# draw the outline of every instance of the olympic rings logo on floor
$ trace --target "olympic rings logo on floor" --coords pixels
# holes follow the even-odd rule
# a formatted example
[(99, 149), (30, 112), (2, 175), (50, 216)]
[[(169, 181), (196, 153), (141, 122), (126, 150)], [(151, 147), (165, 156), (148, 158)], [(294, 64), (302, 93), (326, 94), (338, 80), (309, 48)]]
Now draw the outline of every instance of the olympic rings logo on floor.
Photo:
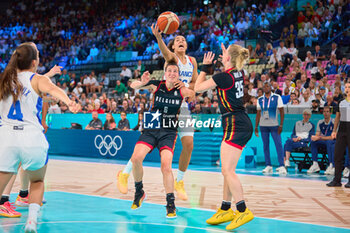
[[(111, 156), (115, 156), (122, 147), (123, 142), (121, 137), (118, 135), (113, 138), (109, 135), (107, 135), (104, 137), (100, 135), (97, 135), (94, 140), (95, 147), (97, 148), (102, 156), (104, 156), (108, 154)], [(120, 142), (119, 145), (115, 142)]]

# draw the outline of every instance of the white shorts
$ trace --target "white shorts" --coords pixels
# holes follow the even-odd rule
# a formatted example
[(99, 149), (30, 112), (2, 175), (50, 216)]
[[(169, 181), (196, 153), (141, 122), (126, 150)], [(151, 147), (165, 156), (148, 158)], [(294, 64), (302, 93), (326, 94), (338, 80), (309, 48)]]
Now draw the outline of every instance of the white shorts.
[(44, 134), (41, 130), (34, 126), (29, 125), (21, 126), (14, 126), (4, 125), (0, 127), (0, 171), (5, 172), (17, 173), (20, 162), (23, 169), (32, 171), (37, 170), (43, 167), (47, 163), (48, 155), (48, 151), (49, 145)]
[[(193, 137), (194, 135), (194, 127), (192, 126), (188, 127), (182, 128), (180, 127), (179, 126), (178, 131), (180, 139), (185, 136), (189, 136)], [(186, 122), (186, 120), (190, 120), (192, 119), (190, 111), (188, 108), (188, 107), (181, 106), (180, 114), (179, 117), (179, 121), (183, 121)]]

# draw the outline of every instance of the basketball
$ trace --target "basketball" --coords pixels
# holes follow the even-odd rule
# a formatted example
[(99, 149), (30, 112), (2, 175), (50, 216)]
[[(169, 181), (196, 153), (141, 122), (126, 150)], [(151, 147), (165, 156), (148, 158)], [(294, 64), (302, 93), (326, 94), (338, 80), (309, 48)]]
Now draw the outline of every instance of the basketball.
[(168, 11), (166, 12), (162, 12), (164, 13), (160, 14), (157, 20), (157, 24), (159, 28), (163, 33), (167, 34), (171, 34), (175, 32), (178, 28), (180, 24), (179, 18), (178, 17), (175, 13)]

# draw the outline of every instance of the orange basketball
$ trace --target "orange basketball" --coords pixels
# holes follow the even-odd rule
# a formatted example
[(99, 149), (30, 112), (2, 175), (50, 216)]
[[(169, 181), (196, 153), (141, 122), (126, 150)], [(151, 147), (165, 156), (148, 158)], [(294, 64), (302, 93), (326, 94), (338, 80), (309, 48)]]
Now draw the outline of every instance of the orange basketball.
[(163, 33), (167, 34), (171, 34), (175, 32), (178, 28), (180, 24), (179, 18), (178, 17), (175, 13), (168, 11), (166, 12), (162, 12), (164, 13), (160, 14), (157, 20), (157, 24), (159, 28)]

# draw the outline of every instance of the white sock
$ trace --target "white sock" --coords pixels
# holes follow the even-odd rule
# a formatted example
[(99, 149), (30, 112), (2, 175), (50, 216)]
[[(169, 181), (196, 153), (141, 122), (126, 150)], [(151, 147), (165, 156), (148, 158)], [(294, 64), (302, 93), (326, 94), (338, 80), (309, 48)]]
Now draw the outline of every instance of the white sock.
[(32, 203), (30, 204), (29, 205), (29, 210), (28, 219), (33, 219), (31, 220), (37, 221), (39, 210), (40, 212), (40, 205), (36, 203)]
[(318, 165), (317, 161), (313, 161), (313, 165)]
[(126, 166), (123, 171), (124, 174), (130, 174), (132, 170), (132, 164), (131, 160), (129, 160)]
[(330, 163), (329, 166), (331, 168), (333, 168), (333, 163)]
[(180, 180), (184, 180), (183, 179), (185, 172), (178, 170), (177, 175), (177, 182), (182, 181)]

